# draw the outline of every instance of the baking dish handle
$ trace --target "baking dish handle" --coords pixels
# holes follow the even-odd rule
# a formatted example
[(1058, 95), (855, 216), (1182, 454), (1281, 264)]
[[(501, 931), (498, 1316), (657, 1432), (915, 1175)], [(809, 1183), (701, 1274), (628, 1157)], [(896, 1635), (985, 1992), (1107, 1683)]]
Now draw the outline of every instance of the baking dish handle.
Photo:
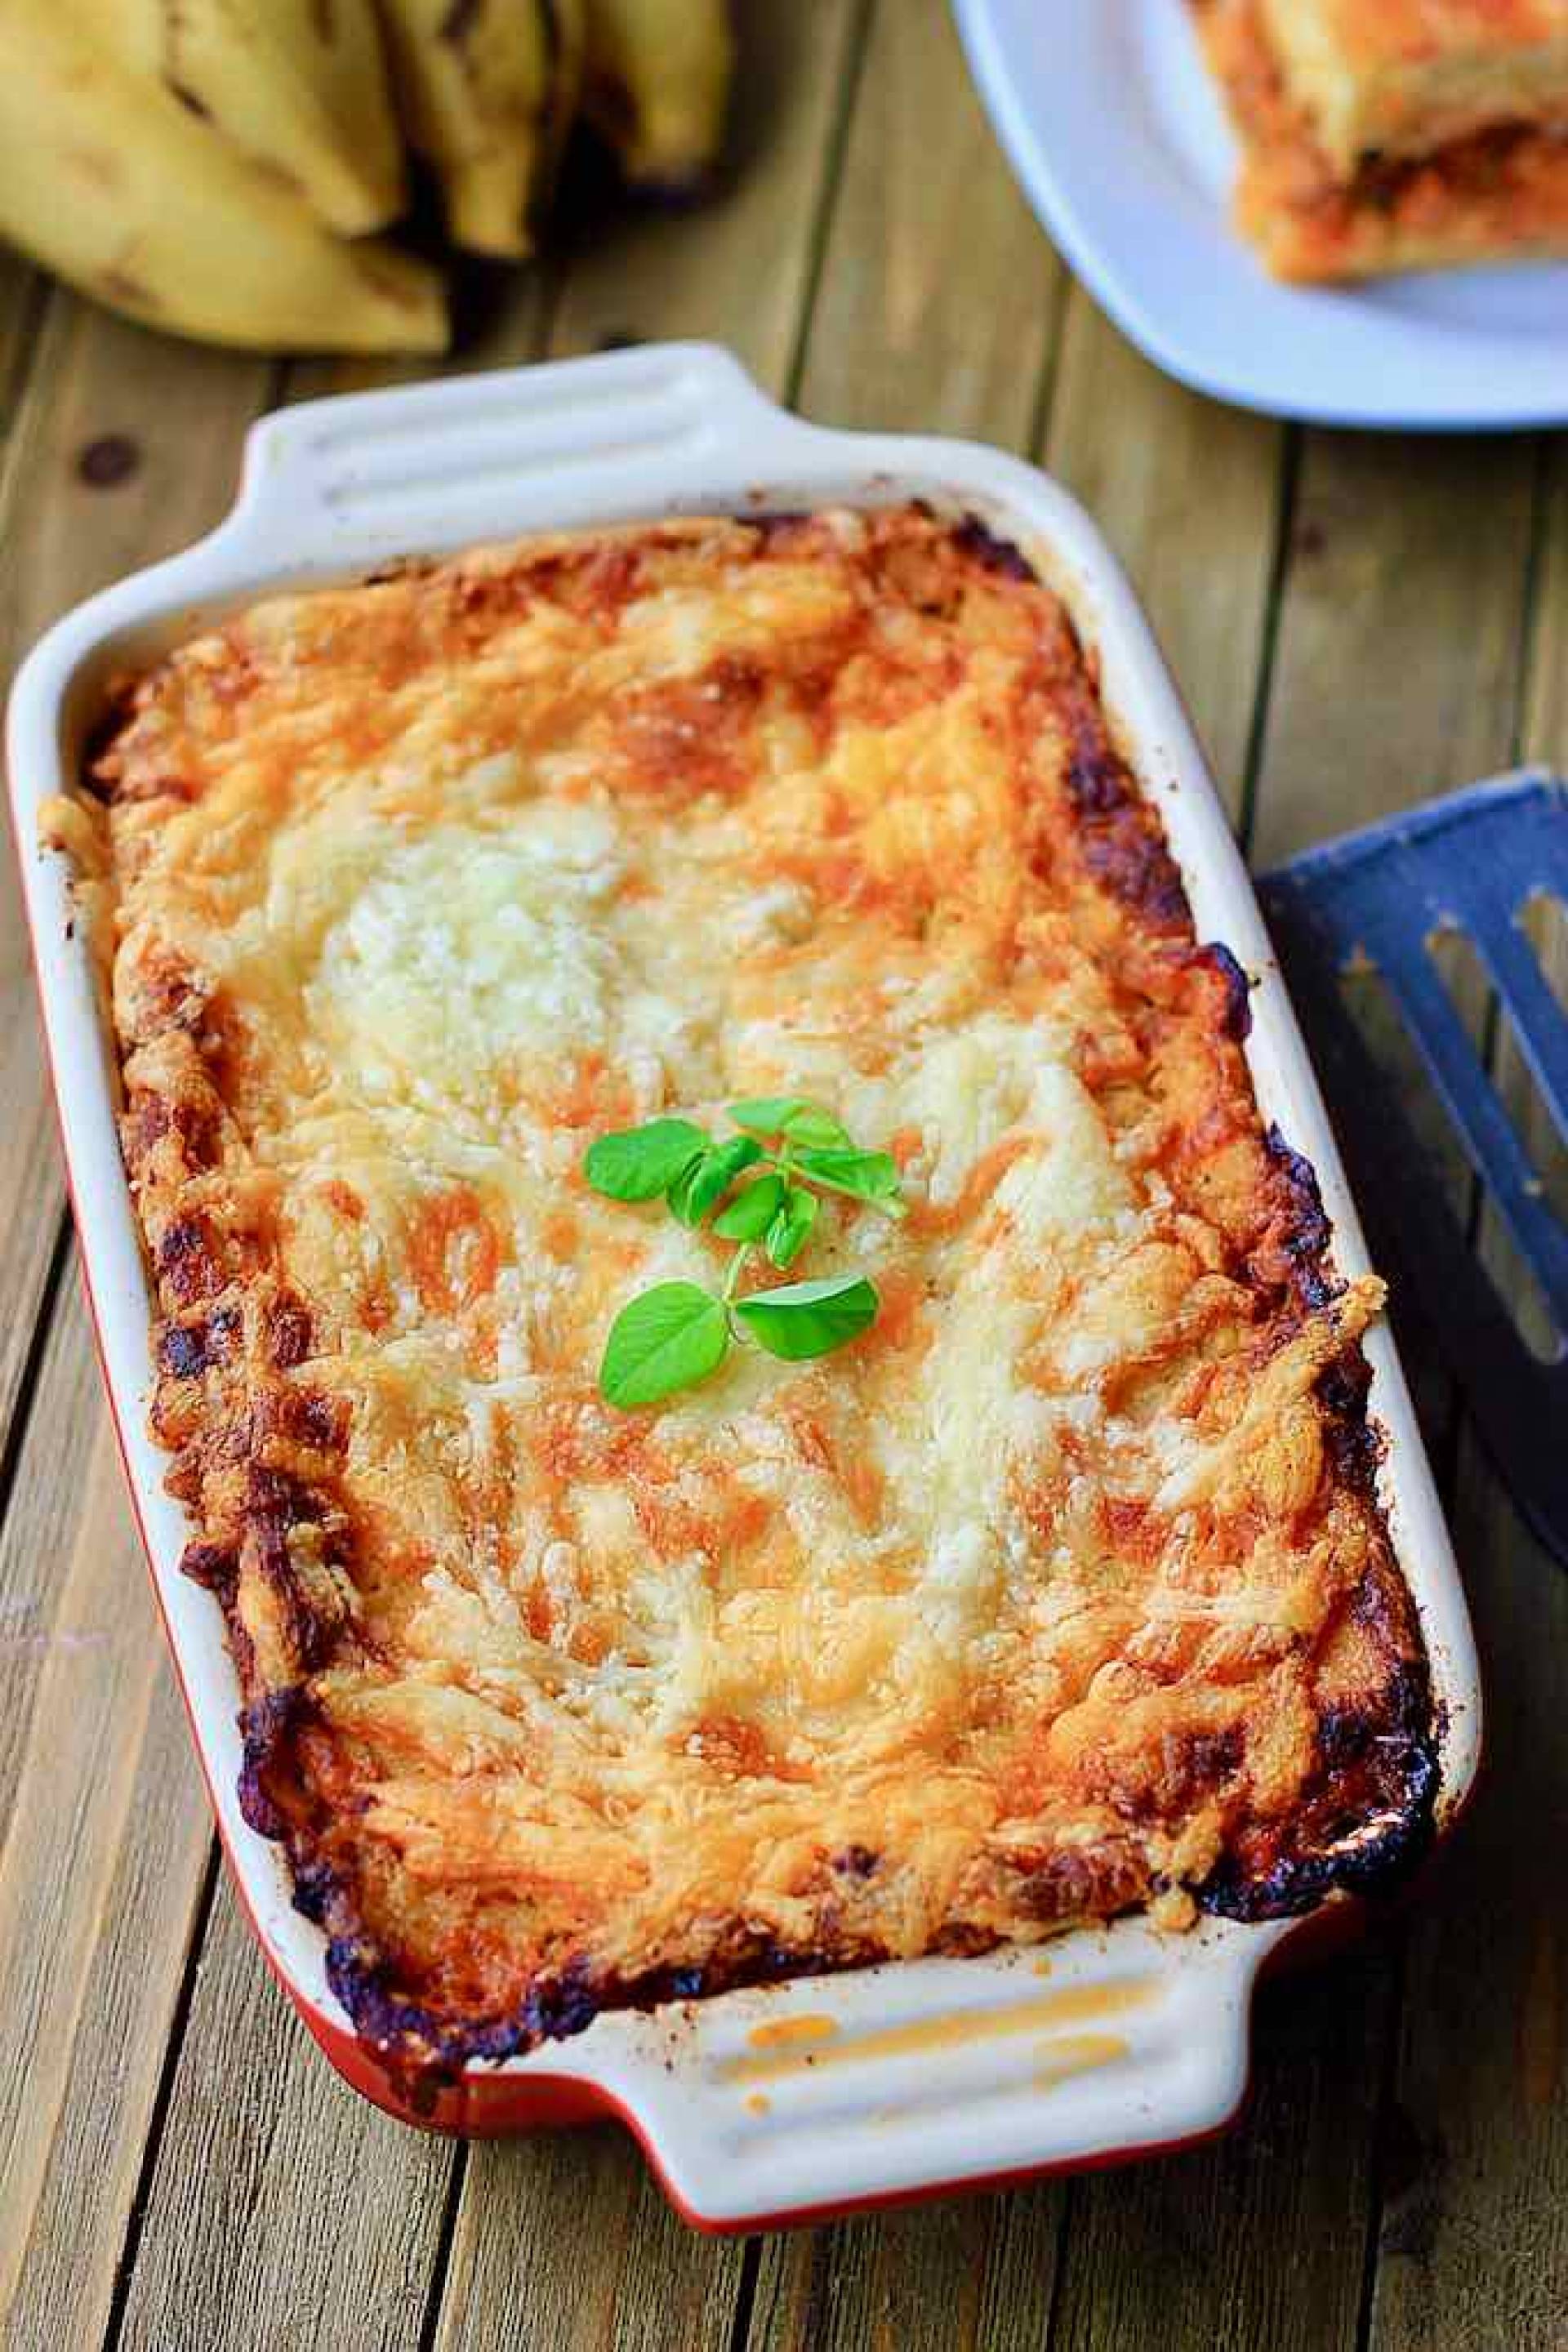
[[(737, 2230), (942, 2189), (957, 2190), (1170, 2149), (1211, 2136), (1233, 2119), (1246, 2092), (1253, 1979), (1280, 1931), (1211, 1920), (1184, 1939), (1130, 1919), (1108, 1932), (1083, 1931), (1046, 1952), (977, 1962), (929, 1961), (798, 1983), (646, 2019), (605, 2018), (594, 2029), (595, 2062), (584, 2076), (636, 2134), (673, 2202), (699, 2226)], [(507, 2129), (505, 2072), (480, 2086), (470, 2074), (466, 2129)], [(509, 2077), (513, 2098), (534, 2071), (561, 2066), (561, 2053), (542, 2053)], [(484, 2091), (500, 2101), (487, 2123)]]
[(293, 569), (386, 559), (404, 549), (456, 546), (539, 527), (559, 512), (568, 491), (573, 514), (586, 524), (648, 512), (648, 467), (656, 467), (661, 500), (669, 509), (764, 503), (766, 479), (817, 434), (769, 401), (727, 351), (696, 342), (666, 344), (310, 403), (271, 413), (251, 430), (238, 504), (218, 537), (254, 558), (258, 545)]

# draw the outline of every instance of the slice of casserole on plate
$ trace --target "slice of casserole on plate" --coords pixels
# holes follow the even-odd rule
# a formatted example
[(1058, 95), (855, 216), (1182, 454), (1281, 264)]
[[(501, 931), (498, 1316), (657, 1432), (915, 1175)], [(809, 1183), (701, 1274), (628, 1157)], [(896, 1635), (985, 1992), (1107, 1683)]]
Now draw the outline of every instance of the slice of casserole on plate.
[[(56, 811), (110, 977), (127, 1165), (157, 1297), (155, 1428), (195, 1528), (184, 1563), (221, 1601), (244, 1697), (247, 1817), (286, 1844), (300, 1905), (329, 1929), (331, 1981), (376, 2052), (416, 2067), (507, 2053), (585, 2025), (598, 2009), (892, 1957), (973, 1952), (1140, 1908), (1178, 1933), (1205, 1910), (1266, 1918), (1385, 1880), (1423, 1847), (1436, 1782), (1428, 1667), (1382, 1510), (1361, 1343), (1381, 1287), (1336, 1279), (1311, 1171), (1259, 1118), (1245, 1053), (1247, 982), (1223, 948), (1200, 942), (1156, 813), (1132, 776), (1065, 604), (980, 526), (904, 509), (689, 521), (534, 541), (251, 607), (126, 684), (81, 795)], [(737, 1254), (711, 1223), (586, 1181), (584, 1158), (605, 1132), (679, 1118), (710, 1129), (756, 1097), (810, 1101), (897, 1167), (905, 1214), (830, 1187), (799, 1272), (874, 1283), (875, 1320), (821, 1361), (736, 1347), (700, 1386), (623, 1412), (599, 1384), (606, 1335), (627, 1299), (660, 1283), (716, 1288)], [(754, 1250), (741, 1296), (782, 1279)]]
[(1277, 275), (1307, 280), (1364, 277), (1407, 268), (1568, 253), (1568, 0), (1190, 0), (1244, 146), (1237, 217)]

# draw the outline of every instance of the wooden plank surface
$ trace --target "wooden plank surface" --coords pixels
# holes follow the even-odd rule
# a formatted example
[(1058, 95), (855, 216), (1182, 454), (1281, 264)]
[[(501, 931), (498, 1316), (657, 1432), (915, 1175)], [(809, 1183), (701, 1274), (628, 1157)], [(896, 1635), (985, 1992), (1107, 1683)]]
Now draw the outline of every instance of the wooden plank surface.
[(626, 2135), (613, 2126), (597, 2126), (474, 2149), (468, 2165), (434, 2342), (437, 2352), (489, 2352), (500, 2344), (518, 2352), (731, 2352), (740, 2315), (743, 2255), (739, 2241), (713, 2241), (692, 2232), (669, 2208)]
[[(1568, 1816), (1568, 1767), (1553, 1670), (1564, 1636), (1560, 1581), (1522, 1538), (1467, 1440), (1457, 1450), (1459, 1531), (1506, 1718), (1493, 1727), (1494, 1776), (1433, 1907), (1399, 1940), (1271, 1992), (1259, 2017), (1258, 2103), (1237, 2136), (1215, 2148), (1135, 2171), (742, 2244), (692, 2238), (661, 2203), (635, 2149), (613, 2130), (462, 2153), (399, 2130), (338, 2085), (268, 1981), (224, 1893), (206, 1915), (208, 1830), (127, 1520), (74, 1286), (50, 1277), (62, 1210), (10, 873), (1, 910), (0, 1439), (11, 1425), (15, 1475), (0, 1547), (0, 2338), (13, 2347), (332, 2346), (749, 2347), (1558, 2347), (1568, 2297), (1568, 2098), (1562, 2053), (1568, 1901), (1540, 1864), (1542, 1827)], [(1214, 407), (1158, 377), (1068, 283), (1026, 215), (967, 87), (942, 0), (751, 0), (733, 183), (706, 212), (611, 220), (592, 184), (561, 258), (541, 270), (476, 278), (462, 366), (668, 333), (718, 335), (814, 415), (1033, 445), (1097, 512), (1149, 605), (1234, 809), (1263, 859), (1529, 752), (1568, 760), (1568, 464), (1524, 441), (1446, 444), (1298, 435)], [(0, 643), (10, 659), (61, 604), (195, 533), (227, 502), (244, 425), (269, 392), (267, 367), (158, 341), (37, 291), (25, 269), (0, 262)], [(425, 371), (337, 362), (291, 371), (289, 398)]]
[(371, 2352), (417, 2344), (456, 2148), (448, 2140), (414, 2131), (383, 2115), (338, 2081), (263, 1969), (225, 1875), (201, 1962), (118, 2341), (123, 2352), (240, 2352), (320, 2345), (339, 2352)]
[(1284, 432), (1271, 422), (1219, 408), (1162, 375), (1124, 341), (1077, 286), (1068, 301), (1059, 368), (1041, 455), (1086, 504), (1130, 572), (1194, 720), (1227, 806), (1239, 815), (1247, 799), (1249, 756), (1265, 658), (1287, 447)]
[(1447, 440), (1310, 434), (1301, 462), (1252, 853), (1266, 866), (1313, 841), (1428, 798), (1508, 763), (1517, 735), (1537, 476), (1534, 446), (1523, 439)]
[(807, 326), (799, 404), (807, 415), (835, 425), (872, 430), (931, 430), (1028, 448), (1057, 336), (1067, 280), (1005, 166), (967, 76), (951, 16), (942, 0), (905, 0), (874, 13), (847, 123), (843, 165), (824, 243), (821, 282)]
[(0, 1546), (0, 2315), (10, 2314), (5, 2340), (22, 2346), (96, 2344), (105, 2323), (212, 1832), (129, 1513), (73, 1267), (38, 1374), (36, 1401)]
[(31, 356), (38, 323), (47, 297), (46, 285), (26, 263), (6, 250), (0, 249), (0, 445), (8, 433)]

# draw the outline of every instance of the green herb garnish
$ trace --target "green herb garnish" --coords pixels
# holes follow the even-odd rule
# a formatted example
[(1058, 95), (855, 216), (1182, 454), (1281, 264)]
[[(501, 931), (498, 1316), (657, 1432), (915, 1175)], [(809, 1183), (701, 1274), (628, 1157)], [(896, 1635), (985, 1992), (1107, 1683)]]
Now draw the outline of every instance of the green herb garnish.
[(642, 1202), (665, 1193), (708, 1148), (709, 1139), (702, 1130), (686, 1120), (662, 1118), (637, 1129), (603, 1136), (591, 1146), (583, 1166), (586, 1179), (595, 1191), (621, 1202)]
[(610, 1334), (600, 1372), (600, 1388), (608, 1402), (625, 1411), (652, 1403), (677, 1390), (695, 1386), (718, 1369), (728, 1350), (730, 1337), (725, 1303), (689, 1282), (668, 1282), (649, 1288), (619, 1313)]
[(827, 1354), (862, 1333), (875, 1319), (880, 1302), (875, 1286), (862, 1276), (838, 1276), (758, 1292), (735, 1302), (733, 1313), (768, 1352), (785, 1360), (804, 1360)]
[(823, 1192), (842, 1196), (894, 1219), (904, 1215), (900, 1172), (889, 1153), (859, 1150), (838, 1121), (819, 1105), (798, 1098), (765, 1098), (730, 1105), (729, 1117), (741, 1133), (718, 1141), (689, 1121), (670, 1118), (597, 1139), (584, 1160), (584, 1175), (595, 1191), (626, 1203), (662, 1199), (679, 1222), (738, 1244), (721, 1292), (711, 1293), (690, 1282), (663, 1282), (633, 1299), (615, 1318), (600, 1370), (600, 1391), (612, 1406), (631, 1411), (700, 1383), (720, 1368), (732, 1342), (752, 1344), (786, 1361), (807, 1360), (828, 1353), (857, 1338), (874, 1322), (880, 1305), (877, 1289), (865, 1276), (845, 1275), (740, 1294), (740, 1281), (757, 1248), (780, 1271), (792, 1266), (817, 1223)]

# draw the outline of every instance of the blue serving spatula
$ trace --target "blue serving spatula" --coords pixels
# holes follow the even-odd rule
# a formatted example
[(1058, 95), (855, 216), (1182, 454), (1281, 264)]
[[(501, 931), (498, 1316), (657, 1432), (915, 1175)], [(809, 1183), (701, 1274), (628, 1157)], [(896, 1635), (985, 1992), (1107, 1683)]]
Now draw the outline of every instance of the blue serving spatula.
[[(1537, 771), (1480, 785), (1308, 853), (1263, 878), (1258, 891), (1288, 984), (1310, 1041), (1375, 1256), (1393, 1278), (1395, 1300), (1418, 1300), (1449, 1373), (1463, 1393), (1483, 1442), (1531, 1529), (1563, 1566), (1568, 1566), (1568, 1237), (1445, 983), (1432, 944), (1445, 932), (1467, 933), (1512, 1028), (1558, 1139), (1568, 1142), (1568, 1023), (1523, 925), (1527, 902), (1542, 890), (1568, 902), (1568, 782)], [(1477, 1177), (1533, 1276), (1556, 1335), (1556, 1354), (1545, 1362), (1526, 1345), (1347, 1003), (1346, 975), (1373, 968), (1420, 1055)]]

